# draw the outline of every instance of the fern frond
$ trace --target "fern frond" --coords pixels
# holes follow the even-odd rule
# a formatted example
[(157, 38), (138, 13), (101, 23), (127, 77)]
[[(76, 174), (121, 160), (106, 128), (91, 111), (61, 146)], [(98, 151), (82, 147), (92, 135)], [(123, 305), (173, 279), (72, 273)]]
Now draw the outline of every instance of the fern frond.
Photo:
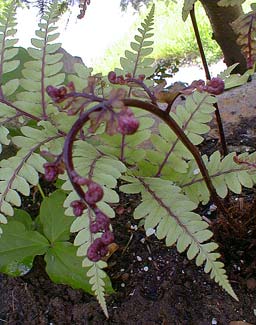
[[(234, 160), (235, 153), (231, 153), (222, 159), (220, 153), (217, 151), (208, 158), (203, 155), (203, 159), (217, 193), (222, 199), (227, 195), (229, 190), (237, 194), (240, 194), (243, 186), (251, 189), (255, 183), (256, 177), (256, 171), (247, 165), (241, 164), (237, 164)], [(204, 204), (208, 203), (210, 198), (209, 193), (201, 174), (195, 162), (191, 160), (189, 163), (189, 168), (186, 175), (180, 175), (179, 179), (175, 179), (186, 195), (193, 201), (197, 203), (201, 202)], [(238, 158), (250, 162), (255, 162), (256, 156), (253, 152), (250, 156), (247, 152), (238, 156)]]
[(75, 87), (78, 91), (82, 91), (84, 89), (88, 82), (88, 77), (92, 75), (91, 74), (93, 70), (92, 68), (89, 68), (79, 63), (75, 63), (74, 65), (74, 69), (76, 74), (68, 75), (68, 81), (72, 81), (74, 83)]
[(1, 219), (5, 222), (4, 215), (11, 216), (13, 215), (13, 206), (21, 206), (21, 200), (20, 193), (26, 196), (30, 196), (30, 185), (34, 186), (38, 184), (39, 180), (39, 173), (44, 173), (43, 165), (46, 161), (41, 155), (36, 152), (41, 148), (52, 141), (57, 140), (62, 137), (57, 133), (55, 128), (53, 126), (51, 132), (49, 127), (47, 127), (48, 122), (41, 122), (41, 125), (46, 127), (41, 130), (26, 126), (22, 127), (20, 130), (23, 135), (14, 137), (12, 139), (12, 143), (20, 149), (15, 156), (0, 161), (0, 209)]
[(71, 232), (78, 232), (78, 233), (74, 241), (74, 246), (79, 246), (77, 252), (77, 256), (84, 256), (84, 261), (83, 259), (82, 265), (84, 268), (89, 269), (86, 274), (90, 278), (89, 282), (92, 286), (92, 290), (104, 312), (107, 318), (108, 317), (108, 313), (105, 298), (105, 292), (111, 292), (112, 290), (110, 281), (107, 275), (102, 269), (107, 267), (107, 263), (103, 261), (93, 262), (86, 257), (88, 247), (92, 244), (93, 240), (100, 236), (100, 234), (92, 234), (89, 229), (89, 221), (91, 216), (89, 216), (92, 212), (91, 210), (87, 210), (81, 217), (75, 219), (75, 220), (71, 226)]
[[(83, 141), (77, 141), (75, 144), (73, 154), (73, 158), (75, 169), (78, 173), (80, 175), (84, 177), (89, 178), (103, 187), (104, 191), (104, 195), (103, 200), (98, 203), (99, 208), (110, 217), (114, 217), (114, 210), (106, 203), (115, 203), (119, 202), (119, 197), (114, 189), (117, 184), (117, 180), (126, 170), (125, 165), (113, 157), (104, 155), (101, 151), (97, 150), (94, 146), (87, 142)], [(66, 214), (73, 215), (72, 207), (70, 209), (70, 203), (74, 200), (78, 199), (78, 195), (72, 190), (73, 188), (70, 182), (67, 178), (67, 175), (63, 175), (62, 178), (66, 180), (62, 187), (65, 191), (72, 191), (68, 196), (64, 204), (65, 207), (68, 207)]]
[(135, 134), (123, 137), (119, 133), (112, 136), (105, 134), (100, 135), (100, 140), (104, 145), (99, 145), (99, 150), (108, 155), (114, 156), (120, 159), (121, 155), (122, 147), (124, 151), (122, 158), (126, 163), (131, 164), (137, 163), (145, 158), (146, 154), (146, 150), (143, 148), (142, 144), (150, 138), (151, 134), (151, 128), (155, 122), (155, 120), (142, 110), (135, 109), (133, 108), (132, 110), (140, 122), (139, 128)]
[(239, 35), (237, 39), (237, 43), (241, 46), (241, 49), (247, 61), (247, 64), (248, 68), (252, 68), (256, 58), (256, 42), (255, 38), (256, 28), (256, 10), (254, 10), (250, 12), (241, 16), (237, 19), (231, 24), (233, 29), (237, 35)]
[(169, 181), (155, 178), (129, 177), (124, 177), (124, 180), (132, 183), (121, 186), (120, 190), (126, 193), (141, 193), (142, 199), (142, 203), (134, 210), (134, 218), (139, 219), (143, 218), (145, 221), (144, 226), (146, 231), (150, 228), (156, 228), (156, 235), (159, 240), (165, 238), (166, 245), (170, 246), (176, 243), (177, 250), (181, 253), (187, 250), (187, 256), (190, 260), (196, 258), (196, 265), (199, 266), (205, 263), (204, 272), (209, 273), (210, 271), (210, 276), (233, 297), (238, 299), (228, 281), (226, 273), (221, 262), (217, 261), (221, 254), (215, 252), (218, 245), (212, 242), (206, 242), (212, 237), (212, 233), (208, 228), (208, 224), (202, 220), (201, 216), (191, 211), (198, 206), (185, 195), (181, 194), (181, 189)]
[(153, 46), (153, 41), (147, 40), (153, 36), (152, 27), (154, 23), (154, 19), (155, 5), (153, 5), (149, 13), (146, 17), (144, 21), (138, 29), (139, 34), (134, 37), (135, 41), (130, 43), (132, 51), (128, 50), (125, 51), (125, 57), (120, 57), (120, 63), (123, 71), (119, 72), (117, 68), (117, 73), (125, 74), (127, 73), (131, 73), (132, 77), (136, 77), (141, 74), (143, 74), (147, 77), (152, 75), (154, 71), (152, 64), (154, 63), (154, 59), (146, 57), (153, 52), (152, 44)]
[(36, 32), (36, 37), (31, 40), (33, 47), (28, 48), (28, 53), (34, 60), (26, 62), (24, 65), (25, 67), (22, 71), (23, 79), (20, 80), (20, 85), (25, 91), (18, 94), (17, 97), (18, 101), (13, 104), (26, 112), (38, 117), (43, 117), (44, 119), (47, 115), (47, 106), (50, 100), (48, 96), (46, 96), (45, 90), (48, 85), (57, 86), (63, 83), (65, 78), (65, 73), (60, 73), (63, 67), (63, 62), (60, 61), (64, 55), (56, 52), (60, 47), (61, 43), (52, 43), (59, 37), (59, 33), (55, 32), (58, 27), (54, 26), (57, 20), (56, 18), (57, 6), (57, 1), (54, 1), (48, 10), (42, 18), (41, 22), (38, 24), (39, 28)]
[(105, 283), (104, 279), (108, 276), (107, 275), (102, 269), (107, 267), (107, 263), (103, 261), (100, 261), (96, 263), (94, 263), (88, 260), (89, 264), (92, 264), (90, 268), (86, 274), (90, 279), (89, 282), (92, 286), (92, 290), (98, 301), (104, 313), (107, 318), (109, 317), (108, 314), (106, 302), (105, 297)]
[(15, 28), (17, 24), (15, 15), (16, 13), (16, 5), (14, 1), (9, 4), (5, 6), (2, 15), (0, 25), (0, 74), (1, 78), (0, 87), (0, 98), (11, 95), (18, 89), (19, 83), (17, 79), (10, 80), (3, 84), (4, 76), (7, 73), (14, 71), (18, 66), (21, 61), (12, 59), (18, 54), (18, 48), (14, 48), (14, 45), (19, 41), (14, 37), (17, 31)]
[[(170, 128), (165, 123), (159, 123), (159, 135), (152, 133), (151, 141), (155, 150), (148, 150), (146, 156), (150, 162), (158, 167), (157, 175), (167, 176), (171, 179), (173, 172), (185, 173), (188, 167), (187, 160), (191, 159), (192, 157), (191, 153), (185, 147)], [(213, 113), (215, 109), (214, 104), (216, 102), (216, 98), (205, 93), (194, 92), (192, 95), (188, 96), (184, 105), (178, 105), (175, 112), (170, 113), (171, 117), (176, 121), (193, 144), (197, 145), (201, 143), (204, 139), (201, 135), (206, 133), (211, 129), (207, 123), (211, 121)]]

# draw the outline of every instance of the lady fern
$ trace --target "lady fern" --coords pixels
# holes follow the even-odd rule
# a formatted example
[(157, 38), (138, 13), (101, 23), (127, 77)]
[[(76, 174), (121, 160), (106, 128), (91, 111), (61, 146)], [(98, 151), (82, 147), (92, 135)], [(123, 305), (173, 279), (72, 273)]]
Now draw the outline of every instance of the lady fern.
[[(60, 43), (54, 43), (58, 36), (55, 25), (57, 1), (44, 14), (28, 52), (33, 60), (25, 62), (21, 80), (12, 80), (0, 86), (0, 147), (13, 144), (18, 153), (0, 162), (0, 223), (7, 223), (7, 217), (13, 215), (13, 206), (21, 206), (21, 195), (29, 196), (32, 187), (39, 184), (40, 174), (44, 174), (49, 181), (57, 180), (65, 193), (61, 202), (67, 216), (79, 216), (71, 225), (71, 232), (75, 234), (73, 245), (77, 248), (77, 255), (81, 257), (86, 276), (91, 286), (89, 292), (93, 292), (107, 316), (105, 292), (111, 292), (108, 276), (104, 269), (108, 264), (101, 259), (107, 255), (109, 246), (114, 240), (110, 220), (116, 216), (112, 205), (120, 201), (117, 189), (119, 178), (125, 183), (119, 189), (128, 194), (141, 193), (141, 201), (134, 212), (135, 219), (143, 219), (146, 231), (153, 228), (159, 240), (165, 239), (166, 246), (176, 245), (178, 252), (187, 251), (187, 259), (194, 259), (198, 266), (204, 264), (204, 270), (232, 296), (237, 299), (227, 279), (223, 264), (218, 261), (219, 255), (216, 251), (218, 245), (210, 241), (212, 234), (207, 223), (194, 211), (200, 202), (207, 203), (212, 199), (224, 213), (223, 205), (218, 196), (224, 198), (229, 190), (239, 194), (244, 187), (252, 187), (256, 180), (255, 171), (250, 164), (238, 164), (233, 153), (223, 159), (218, 151), (209, 157), (201, 156), (195, 145), (199, 145), (210, 128), (207, 123), (211, 120), (216, 99), (212, 94), (214, 85), (205, 85), (186, 98), (184, 105), (179, 105), (175, 111), (168, 112), (160, 109), (157, 97), (157, 89), (152, 87), (152, 81), (144, 79), (152, 73), (153, 59), (147, 57), (152, 51), (152, 31), (154, 6), (139, 29), (131, 48), (121, 60), (122, 70), (111, 71), (108, 77), (92, 74), (92, 70), (80, 64), (74, 65), (75, 73), (68, 75), (62, 73), (62, 55), (55, 52), (60, 48)], [(17, 40), (10, 38), (13, 33), (15, 10), (10, 5), (4, 13), (4, 23), (0, 28), (2, 34), (0, 64), (3, 73), (18, 65), (13, 60), (16, 49), (11, 48)], [(9, 127), (14, 121), (21, 126), (14, 136), (9, 136)], [(164, 122), (157, 125), (155, 135), (151, 128), (157, 120), (148, 115), (153, 113)], [(256, 155), (241, 154), (238, 159), (253, 162)], [(74, 246), (59, 244), (58, 248), (73, 250)], [(63, 87), (64, 80), (68, 80), (68, 85)], [(15, 100), (11, 101), (9, 96), (15, 96)]]

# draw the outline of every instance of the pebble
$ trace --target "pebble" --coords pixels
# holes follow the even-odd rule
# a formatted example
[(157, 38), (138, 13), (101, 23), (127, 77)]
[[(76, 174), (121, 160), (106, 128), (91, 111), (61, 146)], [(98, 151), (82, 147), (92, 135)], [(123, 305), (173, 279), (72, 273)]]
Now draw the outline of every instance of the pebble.
[(136, 256), (137, 261), (141, 262), (142, 260), (143, 259), (139, 256)]
[(214, 317), (212, 320), (212, 324), (211, 322), (212, 325), (217, 325), (218, 322), (217, 321)]

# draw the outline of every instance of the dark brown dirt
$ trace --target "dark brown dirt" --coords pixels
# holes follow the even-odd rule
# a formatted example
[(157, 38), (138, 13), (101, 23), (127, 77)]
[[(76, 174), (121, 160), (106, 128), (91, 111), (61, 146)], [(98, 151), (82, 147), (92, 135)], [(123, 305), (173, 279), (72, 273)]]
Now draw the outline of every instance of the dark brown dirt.
[[(205, 274), (201, 268), (197, 268), (194, 263), (187, 260), (185, 254), (181, 255), (176, 252), (175, 248), (167, 248), (152, 235), (147, 238), (141, 228), (135, 229), (135, 222), (132, 217), (132, 212), (140, 199), (138, 196), (122, 196), (120, 204), (116, 208), (117, 216), (113, 223), (116, 241), (120, 248), (108, 260), (109, 266), (107, 271), (111, 278), (116, 293), (107, 298), (109, 317), (107, 321), (95, 298), (79, 290), (74, 290), (67, 286), (52, 284), (44, 270), (44, 262), (42, 257), (36, 258), (34, 267), (30, 273), (20, 278), (10, 278), (4, 275), (0, 275), (0, 324), (33, 325), (97, 324), (140, 325), (227, 325), (232, 321), (246, 321), (251, 324), (256, 324), (256, 219), (255, 194), (253, 189), (244, 193), (239, 197), (231, 197), (225, 202), (229, 209), (229, 221), (214, 214), (208, 214), (209, 208), (205, 207), (201, 210), (209, 219), (212, 223), (212, 229), (215, 234), (215, 240), (219, 243), (223, 261), (233, 288), (239, 298), (239, 303), (227, 294)], [(228, 137), (229, 148), (236, 151), (255, 150), (255, 143), (248, 130), (254, 129), (255, 124), (252, 118), (245, 118), (239, 121), (244, 124), (234, 129)], [(220, 146), (213, 134), (201, 150), (209, 154)], [(38, 206), (32, 205), (38, 200), (24, 202), (35, 216)]]
[[(254, 225), (254, 233), (245, 237), (240, 248), (241, 238), (234, 238), (231, 231), (222, 232), (226, 237), (227, 242), (222, 244), (221, 249), (231, 283), (239, 298), (239, 303), (230, 297), (204, 274), (203, 270), (196, 267), (193, 262), (189, 262), (184, 255), (179, 255), (174, 248), (167, 248), (153, 236), (146, 238), (142, 229), (132, 229), (135, 224), (130, 216), (140, 197), (123, 197), (117, 209), (118, 215), (114, 223), (115, 234), (119, 249), (109, 260), (108, 272), (112, 279), (116, 293), (107, 298), (110, 319), (106, 319), (95, 299), (79, 290), (74, 290), (64, 285), (57, 285), (51, 282), (43, 269), (44, 263), (41, 257), (37, 258), (33, 270), (25, 276), (18, 278), (10, 278), (0, 275), (0, 324), (95, 324), (139, 324), (143, 325), (158, 324), (189, 324), (206, 325), (213, 324), (215, 319), (220, 324), (226, 325), (233, 320), (244, 320), (255, 325), (256, 293), (256, 287), (254, 283), (256, 276), (255, 258), (256, 254), (255, 231), (255, 214), (252, 221)], [(224, 222), (213, 224), (221, 230)], [(220, 235), (215, 237), (219, 240), (223, 240)], [(246, 215), (246, 207), (241, 214)]]

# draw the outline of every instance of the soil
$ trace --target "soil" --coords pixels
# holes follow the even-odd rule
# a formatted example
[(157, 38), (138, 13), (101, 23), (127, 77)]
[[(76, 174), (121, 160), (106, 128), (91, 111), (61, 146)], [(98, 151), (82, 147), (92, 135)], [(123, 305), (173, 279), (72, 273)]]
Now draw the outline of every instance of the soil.
[[(132, 212), (140, 200), (140, 196), (128, 196), (122, 195), (120, 203), (115, 207), (117, 216), (113, 222), (113, 226), (118, 250), (109, 258), (107, 271), (111, 278), (115, 293), (107, 297), (109, 319), (106, 319), (95, 298), (79, 290), (75, 290), (65, 285), (57, 285), (51, 282), (44, 270), (44, 262), (42, 257), (36, 257), (33, 269), (27, 275), (17, 278), (11, 278), (0, 274), (0, 324), (41, 325), (89, 324), (174, 325), (210, 325), (214, 324), (223, 325), (256, 324), (256, 226), (255, 189), (243, 192), (240, 196), (230, 196), (225, 203), (229, 210), (229, 221), (218, 215), (215, 211), (211, 212), (210, 206), (200, 208), (201, 213), (205, 215), (211, 224), (215, 237), (220, 246), (220, 252), (233, 288), (239, 298), (238, 302), (227, 294), (205, 274), (202, 268), (196, 267), (194, 263), (187, 260), (185, 254), (178, 254), (175, 247), (166, 248), (163, 242), (157, 240), (155, 236), (146, 237), (143, 229), (138, 226), (132, 217)], [(242, 127), (238, 127), (228, 134), (228, 143), (230, 148), (243, 151), (245, 146), (251, 150), (256, 150), (256, 142), (249, 138), (246, 131), (255, 129), (255, 119), (245, 118)], [(209, 153), (220, 147), (216, 138), (212, 135), (205, 142), (200, 151)], [(24, 204), (35, 214), (38, 207), (26, 201)]]

